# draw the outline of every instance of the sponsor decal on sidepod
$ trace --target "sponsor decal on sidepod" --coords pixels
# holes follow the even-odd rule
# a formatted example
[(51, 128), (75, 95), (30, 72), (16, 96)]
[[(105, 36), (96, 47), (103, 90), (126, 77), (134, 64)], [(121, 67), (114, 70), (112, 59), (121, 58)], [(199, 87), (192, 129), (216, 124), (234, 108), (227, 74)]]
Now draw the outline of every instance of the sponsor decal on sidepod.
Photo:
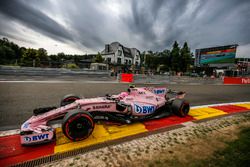
[(134, 111), (139, 114), (150, 114), (154, 112), (155, 110), (155, 106), (151, 105), (142, 105), (134, 104)]
[(93, 106), (94, 111), (95, 110), (102, 109), (107, 109), (111, 108), (111, 105), (100, 105), (96, 106)]

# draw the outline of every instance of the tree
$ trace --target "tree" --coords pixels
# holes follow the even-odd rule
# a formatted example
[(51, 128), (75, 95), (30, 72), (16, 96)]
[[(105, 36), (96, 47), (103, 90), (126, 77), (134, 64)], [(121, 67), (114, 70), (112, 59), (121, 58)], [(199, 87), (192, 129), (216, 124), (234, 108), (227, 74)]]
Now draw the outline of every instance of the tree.
[(11, 64), (14, 59), (15, 61), (15, 53), (13, 49), (7, 46), (0, 46), (0, 63), (3, 64)]
[(41, 64), (44, 64), (42, 65), (48, 64), (48, 58), (47, 51), (43, 48), (39, 48), (37, 51), (37, 56), (39, 59)]
[(153, 52), (152, 51), (148, 51), (143, 54), (145, 54), (144, 58), (145, 66), (148, 68), (152, 68), (153, 61), (152, 63), (153, 56)]
[(57, 54), (58, 58), (62, 61), (66, 59), (66, 55), (62, 52), (61, 52)]
[(162, 65), (165, 65), (161, 68), (165, 71), (167, 71), (171, 70), (171, 54), (170, 50), (166, 49), (162, 52), (161, 53), (161, 58), (162, 56), (161, 61), (162, 63), (163, 61)]
[(181, 62), (180, 57), (180, 49), (178, 44), (176, 40), (173, 45), (172, 51), (171, 52), (171, 56), (172, 70), (175, 70), (173, 71), (179, 72), (180, 70), (180, 60)]
[(37, 51), (36, 49), (29, 48), (27, 49), (26, 50), (22, 56), (21, 60), (22, 66), (40, 66), (40, 60), (38, 56)]
[(182, 72), (186, 72), (190, 66), (191, 62), (191, 53), (189, 48), (187, 42), (185, 42), (180, 52), (180, 60), (181, 58), (180, 64), (181, 70)]
[(2, 38), (4, 39), (0, 39), (0, 63), (3, 64), (11, 64), (16, 61), (16, 59), (20, 58), (19, 57), (18, 55), (19, 53), (19, 49), (18, 45), (15, 44), (11, 42), (9, 42), (7, 38)]
[(100, 53), (98, 51), (98, 53), (94, 59), (94, 62), (99, 63), (103, 63), (104, 60)]
[(144, 50), (140, 55), (141, 64), (144, 68), (145, 67), (145, 63), (146, 53)]

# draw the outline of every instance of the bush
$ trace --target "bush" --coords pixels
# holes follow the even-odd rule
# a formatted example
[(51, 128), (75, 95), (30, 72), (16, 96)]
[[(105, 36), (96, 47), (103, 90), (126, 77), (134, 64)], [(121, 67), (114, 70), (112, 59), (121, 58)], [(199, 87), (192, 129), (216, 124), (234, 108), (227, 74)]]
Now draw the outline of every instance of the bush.
[(75, 63), (71, 63), (69, 64), (65, 64), (64, 63), (63, 68), (74, 69), (79, 69), (79, 68)]

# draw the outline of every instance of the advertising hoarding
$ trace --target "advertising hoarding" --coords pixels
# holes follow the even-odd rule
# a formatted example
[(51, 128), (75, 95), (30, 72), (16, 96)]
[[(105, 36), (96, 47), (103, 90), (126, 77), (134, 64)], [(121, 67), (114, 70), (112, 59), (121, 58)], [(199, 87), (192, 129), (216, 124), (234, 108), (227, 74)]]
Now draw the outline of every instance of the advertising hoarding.
[(195, 64), (196, 66), (213, 65), (230, 64), (234, 64), (235, 61), (236, 51), (238, 45), (228, 45), (226, 46), (213, 47), (209, 48), (196, 49), (195, 60)]

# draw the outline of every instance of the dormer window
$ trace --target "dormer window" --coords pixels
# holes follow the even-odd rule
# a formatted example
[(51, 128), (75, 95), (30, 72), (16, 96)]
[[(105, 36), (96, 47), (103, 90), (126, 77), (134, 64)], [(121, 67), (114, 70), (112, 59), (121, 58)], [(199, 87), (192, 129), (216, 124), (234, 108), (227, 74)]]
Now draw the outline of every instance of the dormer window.
[(120, 50), (118, 50), (118, 56), (122, 56), (122, 51)]
[(136, 55), (136, 60), (139, 60), (139, 55)]

